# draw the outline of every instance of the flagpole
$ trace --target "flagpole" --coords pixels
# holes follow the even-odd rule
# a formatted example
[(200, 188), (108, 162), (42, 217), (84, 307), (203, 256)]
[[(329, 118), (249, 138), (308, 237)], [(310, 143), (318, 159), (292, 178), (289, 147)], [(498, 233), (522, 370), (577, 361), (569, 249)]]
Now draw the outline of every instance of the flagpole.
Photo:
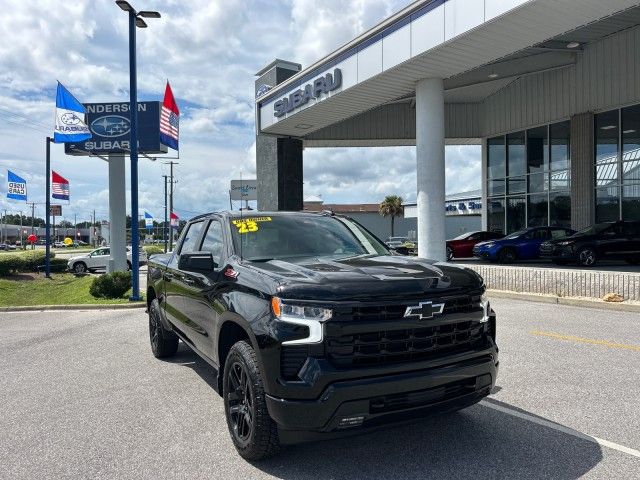
[[(129, 50), (130, 72), (130, 117), (131, 127), (130, 134), (131, 198), (131, 209), (132, 227), (134, 222), (138, 223), (138, 178), (137, 111), (137, 80), (136, 57), (136, 13), (132, 8), (129, 12)], [(132, 228), (131, 236), (132, 240), (132, 294), (130, 298), (131, 301), (140, 301), (139, 280), (139, 229), (137, 224), (136, 228)]]
[(46, 218), (45, 241), (45, 274), (46, 278), (50, 278), (50, 206), (50, 172), (51, 168), (50, 161), (50, 145), (53, 138), (46, 136), (46, 173), (45, 177), (46, 185), (46, 201), (45, 212)]

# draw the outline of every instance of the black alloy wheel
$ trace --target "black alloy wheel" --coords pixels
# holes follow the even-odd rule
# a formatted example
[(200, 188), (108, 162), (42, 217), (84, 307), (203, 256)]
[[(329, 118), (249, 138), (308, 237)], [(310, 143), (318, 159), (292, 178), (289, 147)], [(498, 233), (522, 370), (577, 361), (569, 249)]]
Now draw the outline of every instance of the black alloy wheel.
[(453, 257), (453, 250), (449, 247), (447, 247), (446, 250), (447, 261), (451, 261)]
[(150, 342), (153, 355), (157, 358), (166, 358), (174, 355), (178, 348), (179, 339), (174, 332), (166, 330), (162, 324), (160, 306), (157, 299), (153, 299), (149, 308), (149, 330)]
[(272, 456), (278, 452), (280, 448), (277, 427), (269, 415), (266, 404), (265, 395), (260, 369), (255, 352), (247, 341), (239, 341), (231, 347), (224, 366), (223, 386), (224, 404), (228, 428), (235, 448), (242, 457), (248, 460), (259, 460)]
[(85, 263), (83, 262), (76, 262), (73, 266), (73, 271), (77, 274), (83, 274), (83, 273), (87, 272), (87, 267)]
[(498, 260), (500, 263), (507, 264), (513, 263), (516, 259), (516, 254), (514, 250), (510, 248), (504, 248), (499, 252), (498, 256)]
[(590, 267), (596, 264), (597, 260), (597, 255), (594, 249), (590, 247), (585, 247), (579, 251), (578, 256), (578, 261), (579, 265), (583, 266)]

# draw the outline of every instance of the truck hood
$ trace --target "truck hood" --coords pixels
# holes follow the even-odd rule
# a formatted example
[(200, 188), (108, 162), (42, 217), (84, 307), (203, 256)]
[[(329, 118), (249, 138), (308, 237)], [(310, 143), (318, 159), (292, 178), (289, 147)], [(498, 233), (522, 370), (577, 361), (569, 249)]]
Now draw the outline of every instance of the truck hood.
[(277, 294), (285, 298), (307, 300), (321, 299), (329, 301), (399, 299), (447, 294), (482, 288), (483, 282), (480, 276), (470, 269), (446, 263), (440, 263), (413, 257), (368, 255), (343, 259), (321, 258), (308, 258), (292, 260), (273, 260), (266, 262), (242, 262), (246, 268), (257, 270), (277, 282)]

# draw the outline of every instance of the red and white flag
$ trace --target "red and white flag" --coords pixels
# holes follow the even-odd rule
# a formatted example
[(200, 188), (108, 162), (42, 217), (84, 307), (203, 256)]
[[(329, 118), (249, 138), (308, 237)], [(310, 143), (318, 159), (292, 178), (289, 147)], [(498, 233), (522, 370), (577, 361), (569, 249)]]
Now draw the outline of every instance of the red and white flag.
[(52, 197), (56, 199), (65, 200), (69, 201), (70, 195), (69, 185), (69, 181), (54, 171), (52, 171)]
[(161, 108), (160, 123), (160, 141), (165, 145), (175, 150), (178, 150), (179, 130), (179, 110), (172, 92), (169, 82), (167, 81), (163, 103)]
[(178, 215), (173, 212), (170, 215), (170, 224), (172, 228), (178, 228), (179, 226), (179, 219)]

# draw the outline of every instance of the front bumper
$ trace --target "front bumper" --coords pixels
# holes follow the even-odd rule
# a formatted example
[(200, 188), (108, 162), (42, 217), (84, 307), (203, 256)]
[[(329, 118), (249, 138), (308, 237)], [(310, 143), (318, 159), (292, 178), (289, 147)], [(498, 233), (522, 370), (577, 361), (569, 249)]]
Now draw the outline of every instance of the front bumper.
[[(266, 395), (266, 401), (269, 414), (278, 425), (284, 443), (302, 441), (333, 434), (354, 433), (387, 424), (396, 423), (437, 412), (460, 408), (475, 403), (489, 394), (495, 383), (499, 366), (497, 348), (492, 340), (490, 348), (449, 357), (449, 362), (429, 368), (386, 375), (345, 380), (332, 383), (324, 390), (319, 398), (314, 400), (292, 400)], [(405, 365), (408, 369), (417, 365)]]

